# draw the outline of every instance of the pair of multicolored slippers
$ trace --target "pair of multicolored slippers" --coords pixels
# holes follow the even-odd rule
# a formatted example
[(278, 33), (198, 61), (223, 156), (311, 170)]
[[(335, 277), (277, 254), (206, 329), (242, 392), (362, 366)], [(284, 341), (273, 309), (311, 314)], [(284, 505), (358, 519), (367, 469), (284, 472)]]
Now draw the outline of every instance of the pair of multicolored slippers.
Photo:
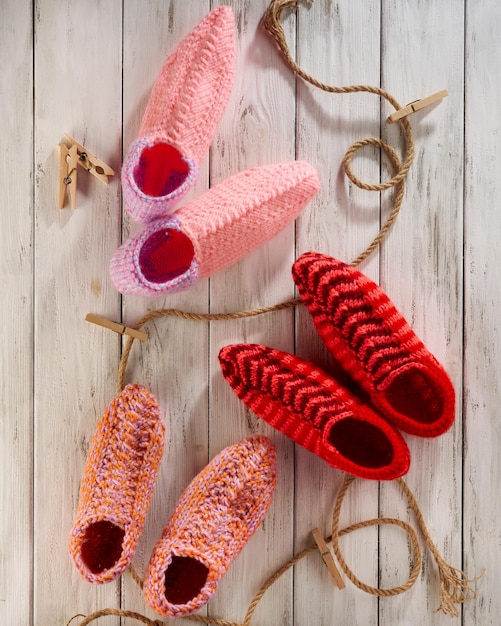
[[(267, 437), (257, 435), (245, 439), (221, 451), (193, 480), (183, 493), (151, 555), (143, 586), (145, 600), (158, 614), (173, 617), (191, 614), (208, 602), (225, 572), (261, 523), (271, 502), (276, 482), (276, 450)], [(143, 385), (128, 385), (110, 404), (99, 422), (90, 447), (81, 485), (77, 515), (70, 534), (69, 551), (75, 565), (84, 579), (92, 583), (107, 583), (119, 577), (130, 564), (142, 532), (153, 492), (163, 452), (165, 427), (161, 420), (158, 402)]]
[(219, 358), (223, 374), (239, 398), (261, 418), (336, 468), (365, 479), (388, 480), (397, 478), (409, 471), (410, 451), (400, 431), (423, 437), (435, 437), (447, 431), (453, 423), (455, 414), (455, 392), (449, 376), (420, 340), (380, 287), (353, 267), (325, 255), (311, 252), (302, 255), (293, 265), (292, 274), (301, 299), (309, 311), (318, 332), (331, 354), (358, 387), (359, 395), (349, 390), (334, 378), (304, 359), (262, 345), (242, 344), (227, 346), (220, 351)]
[(154, 85), (139, 131), (139, 138), (130, 146), (122, 167), (122, 189), (127, 213), (143, 226), (116, 251), (110, 263), (110, 274), (115, 287), (123, 294), (157, 296), (181, 291), (233, 264), (276, 235), (295, 219), (320, 188), (317, 173), (310, 164), (300, 161), (256, 167), (232, 176), (176, 211), (177, 205), (194, 183), (230, 96), (236, 66), (235, 24), (231, 7), (221, 6), (209, 13), (194, 30), (185, 37), (168, 57)]

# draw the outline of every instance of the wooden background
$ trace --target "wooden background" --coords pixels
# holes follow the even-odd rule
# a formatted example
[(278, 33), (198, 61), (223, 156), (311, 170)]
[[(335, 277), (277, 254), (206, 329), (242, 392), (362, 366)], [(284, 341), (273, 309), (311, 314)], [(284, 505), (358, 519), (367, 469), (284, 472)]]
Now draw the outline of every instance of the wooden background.
[[(323, 187), (293, 226), (236, 265), (180, 295), (154, 299), (120, 296), (113, 288), (106, 267), (117, 245), (135, 228), (122, 213), (119, 175), (107, 187), (80, 170), (77, 209), (57, 209), (57, 145), (67, 131), (119, 172), (124, 152), (135, 137), (152, 85), (168, 52), (219, 1), (199, 0), (89, 0), (2, 0), (0, 4), (0, 205), (4, 221), (0, 233), (1, 282), (0, 547), (0, 621), (11, 626), (63, 626), (73, 615), (115, 606), (149, 614), (130, 576), (102, 587), (81, 581), (67, 554), (67, 538), (75, 513), (82, 470), (95, 424), (114, 394), (122, 338), (83, 320), (89, 311), (132, 325), (149, 309), (169, 307), (206, 312), (232, 311), (276, 303), (295, 295), (289, 269), (295, 257), (310, 248), (350, 261), (369, 243), (390, 209), (392, 194), (367, 193), (351, 186), (341, 172), (342, 155), (353, 141), (379, 134), (401, 148), (398, 130), (384, 122), (391, 109), (372, 95), (326, 95), (296, 79), (258, 24), (268, 0), (231, 0), (237, 21), (239, 60), (233, 94), (190, 199), (231, 174), (255, 165), (301, 158), (317, 167)], [(446, 560), (476, 577), (477, 598), (464, 606), (454, 623), (481, 626), (500, 623), (499, 563), (501, 558), (499, 349), (501, 341), (501, 265), (499, 255), (501, 210), (500, 117), (501, 4), (495, 0), (320, 0), (283, 20), (288, 40), (302, 67), (335, 86), (365, 83), (386, 88), (403, 104), (447, 87), (450, 95), (440, 105), (412, 116), (417, 156), (408, 178), (402, 212), (383, 246), (360, 269), (379, 281), (418, 334), (451, 374), (457, 391), (457, 419), (450, 433), (431, 441), (407, 436), (413, 462), (406, 480), (416, 496), (431, 533)], [(282, 563), (311, 542), (310, 530), (318, 526), (328, 535), (332, 506), (344, 475), (275, 432), (243, 407), (221, 376), (216, 356), (221, 346), (251, 340), (300, 354), (328, 368), (331, 363), (304, 310), (300, 308), (244, 320), (209, 324), (168, 319), (149, 324), (149, 342), (134, 346), (127, 381), (147, 384), (161, 402), (167, 429), (167, 443), (161, 473), (135, 563), (140, 573), (183, 488), (220, 449), (253, 432), (269, 434), (279, 450), (279, 481), (274, 502), (261, 529), (234, 563), (208, 607), (209, 614), (241, 621), (256, 590)], [(416, 585), (404, 595), (380, 600), (348, 584), (342, 592), (333, 587), (318, 554), (312, 554), (290, 571), (266, 594), (252, 622), (260, 626), (405, 626), (450, 624), (450, 617), (432, 613), (438, 605), (437, 569), (427, 553)], [(366, 583), (389, 587), (406, 581), (409, 561), (406, 537), (395, 529), (368, 529), (341, 539), (349, 564)], [(358, 483), (342, 512), (342, 525), (382, 514), (413, 520), (394, 484)], [(354, 162), (357, 173), (367, 182), (389, 177), (384, 160), (369, 149)], [(106, 626), (137, 623), (108, 616), (98, 622)]]

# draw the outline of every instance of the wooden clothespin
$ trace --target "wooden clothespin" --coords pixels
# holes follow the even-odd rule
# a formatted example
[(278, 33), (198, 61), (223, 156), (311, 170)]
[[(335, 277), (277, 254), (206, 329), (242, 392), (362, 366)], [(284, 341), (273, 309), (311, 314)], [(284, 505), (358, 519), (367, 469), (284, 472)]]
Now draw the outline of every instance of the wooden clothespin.
[(403, 108), (396, 111), (388, 116), (387, 120), (391, 123), (395, 122), (413, 113), (441, 100), (448, 95), (448, 91), (445, 89), (429, 96), (412, 102)]
[(66, 189), (68, 189), (70, 200), (70, 205), (72, 209), (76, 209), (76, 196), (77, 166), (78, 159), (77, 150), (77, 146), (74, 145), (69, 148), (64, 144), (60, 144), (60, 165), (59, 188), (59, 208), (63, 208), (65, 203)]
[(334, 584), (340, 589), (345, 589), (345, 584), (337, 568), (331, 553), (324, 540), (320, 530), (317, 528), (312, 531), (312, 535), (316, 543), (323, 561), (328, 569)]
[(148, 334), (142, 331), (128, 327), (120, 323), (115, 322), (91, 313), (86, 316), (85, 320), (118, 333), (122, 335), (126, 335), (144, 341), (148, 339)]
[(79, 165), (102, 182), (108, 185), (108, 176), (114, 175), (114, 170), (105, 163), (72, 137), (65, 132), (65, 139), (60, 145), (60, 172), (59, 195), (59, 208), (63, 208), (65, 199), (65, 191), (68, 187), (70, 198), (70, 205), (72, 209), (76, 208), (77, 165)]

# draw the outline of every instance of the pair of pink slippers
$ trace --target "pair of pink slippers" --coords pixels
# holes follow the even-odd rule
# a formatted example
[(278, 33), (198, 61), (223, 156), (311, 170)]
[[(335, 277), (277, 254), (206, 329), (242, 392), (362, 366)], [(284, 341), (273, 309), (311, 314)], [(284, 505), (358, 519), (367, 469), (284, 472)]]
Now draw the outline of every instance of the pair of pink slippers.
[(176, 210), (176, 206), (194, 183), (231, 93), (236, 61), (234, 16), (230, 7), (222, 6), (209, 13), (194, 30), (185, 37), (168, 57), (153, 88), (141, 125), (138, 139), (130, 146), (122, 170), (122, 184), (126, 210), (134, 220), (141, 222), (143, 227), (117, 250), (110, 263), (110, 274), (115, 287), (123, 294), (155, 296), (181, 291), (240, 260), (251, 251), (271, 239), (293, 221), (319, 189), (319, 179), (313, 167), (300, 161), (257, 167), (232, 176), (191, 202)]

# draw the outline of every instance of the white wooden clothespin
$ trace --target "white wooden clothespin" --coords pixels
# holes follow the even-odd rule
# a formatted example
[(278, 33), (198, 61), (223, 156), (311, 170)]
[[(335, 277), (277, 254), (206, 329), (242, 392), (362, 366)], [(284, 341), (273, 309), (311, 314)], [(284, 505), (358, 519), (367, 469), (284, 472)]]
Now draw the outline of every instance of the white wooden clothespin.
[(337, 568), (331, 553), (324, 540), (320, 530), (317, 528), (312, 531), (312, 535), (318, 547), (321, 557), (328, 569), (333, 582), (339, 589), (345, 589), (345, 584)]
[(108, 185), (108, 176), (114, 175), (114, 170), (69, 135), (65, 133), (65, 140), (59, 145), (60, 153), (59, 199), (59, 208), (63, 208), (65, 203), (66, 189), (68, 189), (70, 200), (70, 205), (72, 209), (76, 209), (77, 166), (79, 165), (102, 182)]
[(441, 100), (448, 95), (448, 91), (445, 89), (427, 97), (414, 101), (410, 103), (403, 108), (396, 111), (388, 116), (387, 120), (391, 123), (395, 122), (415, 112), (433, 104)]
[(128, 327), (120, 323), (112, 321), (97, 315), (90, 313), (86, 316), (85, 320), (118, 333), (122, 335), (126, 335), (144, 341), (148, 339), (148, 334), (142, 331)]

